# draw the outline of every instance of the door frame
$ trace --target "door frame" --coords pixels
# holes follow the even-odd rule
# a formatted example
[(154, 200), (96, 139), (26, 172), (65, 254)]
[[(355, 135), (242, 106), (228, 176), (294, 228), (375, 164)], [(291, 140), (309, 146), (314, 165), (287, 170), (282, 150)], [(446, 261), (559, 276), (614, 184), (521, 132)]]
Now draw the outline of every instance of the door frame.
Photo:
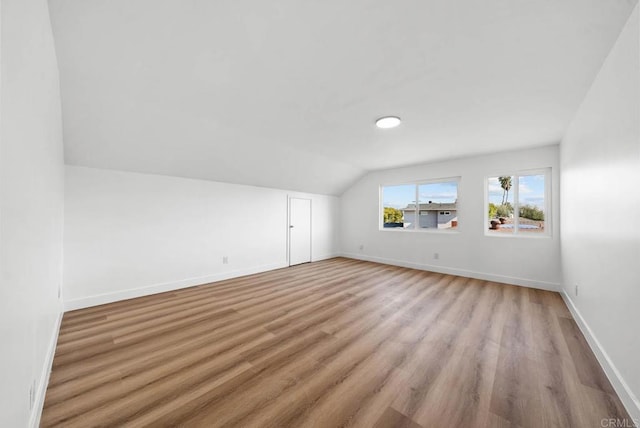
[(310, 240), (310, 246), (309, 250), (310, 258), (309, 262), (313, 261), (313, 235), (312, 231), (313, 227), (313, 200), (309, 198), (287, 195), (287, 221), (286, 225), (287, 241), (287, 263), (290, 268), (291, 265), (291, 209), (292, 205), (291, 200), (294, 199), (308, 200), (310, 209), (309, 219), (310, 223)]

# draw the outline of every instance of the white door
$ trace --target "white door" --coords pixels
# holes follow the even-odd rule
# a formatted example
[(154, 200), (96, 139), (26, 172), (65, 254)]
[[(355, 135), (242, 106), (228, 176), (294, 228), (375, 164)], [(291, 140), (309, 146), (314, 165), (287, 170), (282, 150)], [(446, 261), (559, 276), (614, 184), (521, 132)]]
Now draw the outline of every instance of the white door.
[(291, 266), (311, 261), (311, 200), (307, 199), (294, 198), (290, 198), (289, 203), (289, 265)]

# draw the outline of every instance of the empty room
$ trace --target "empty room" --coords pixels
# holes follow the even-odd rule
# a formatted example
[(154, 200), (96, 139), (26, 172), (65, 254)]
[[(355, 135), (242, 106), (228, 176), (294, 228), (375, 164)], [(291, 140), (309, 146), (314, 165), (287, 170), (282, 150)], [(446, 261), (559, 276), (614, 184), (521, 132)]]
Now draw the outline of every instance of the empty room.
[(405, 427), (640, 428), (640, 12), (637, 0), (336, 1), (178, 0), (0, 0), (0, 344), (0, 427)]

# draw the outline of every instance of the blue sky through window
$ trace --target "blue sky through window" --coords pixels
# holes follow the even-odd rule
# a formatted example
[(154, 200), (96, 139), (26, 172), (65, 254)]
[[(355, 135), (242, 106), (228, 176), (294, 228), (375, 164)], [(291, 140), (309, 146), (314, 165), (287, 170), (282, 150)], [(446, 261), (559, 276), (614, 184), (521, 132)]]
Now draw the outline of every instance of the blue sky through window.
[(544, 183), (545, 175), (528, 175), (519, 177), (519, 199), (520, 205), (533, 205), (540, 209), (544, 210), (544, 197), (545, 185)]
[(415, 185), (411, 184), (412, 185), (407, 185), (385, 186), (383, 189), (383, 207), (390, 207), (400, 209), (405, 208), (409, 204), (415, 202)]
[(427, 203), (431, 201), (435, 203), (454, 203), (457, 199), (457, 182), (443, 182), (441, 183), (428, 183), (419, 185), (419, 197), (421, 203)]
[[(533, 205), (540, 209), (544, 209), (545, 177), (543, 173), (536, 175), (525, 175), (519, 176), (519, 205)], [(499, 205), (501, 205), (504, 191), (501, 187), (497, 177), (493, 177), (488, 180), (489, 190), (489, 202)], [(507, 200), (513, 205), (513, 198), (515, 181), (512, 177), (512, 187), (509, 192)]]
[[(427, 203), (431, 201), (435, 203), (454, 203), (457, 199), (457, 182), (443, 182), (441, 183), (428, 183), (419, 185), (419, 197), (421, 203)], [(416, 191), (416, 186), (413, 184), (407, 185), (385, 186), (383, 189), (383, 207), (391, 207), (399, 209), (405, 208), (409, 203), (415, 203)]]

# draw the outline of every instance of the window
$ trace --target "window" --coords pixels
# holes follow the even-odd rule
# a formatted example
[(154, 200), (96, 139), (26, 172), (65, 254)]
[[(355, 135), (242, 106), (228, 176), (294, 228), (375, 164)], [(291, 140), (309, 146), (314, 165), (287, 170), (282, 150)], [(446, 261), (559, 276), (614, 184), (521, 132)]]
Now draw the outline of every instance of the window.
[(381, 221), (383, 229), (426, 230), (455, 230), (458, 226), (457, 206), (458, 190), (458, 179), (443, 179), (419, 183), (385, 186), (381, 186)]
[(403, 209), (412, 205), (415, 205), (416, 195), (415, 185), (398, 185), (394, 186), (388, 186), (383, 188), (383, 228), (409, 228), (413, 226), (413, 219), (409, 220), (404, 218)]
[(510, 235), (531, 236), (542, 236), (550, 234), (550, 227), (548, 215), (550, 170), (529, 171), (516, 174), (491, 177), (487, 178), (487, 205), (486, 209), (487, 219), (487, 234), (506, 236)]

